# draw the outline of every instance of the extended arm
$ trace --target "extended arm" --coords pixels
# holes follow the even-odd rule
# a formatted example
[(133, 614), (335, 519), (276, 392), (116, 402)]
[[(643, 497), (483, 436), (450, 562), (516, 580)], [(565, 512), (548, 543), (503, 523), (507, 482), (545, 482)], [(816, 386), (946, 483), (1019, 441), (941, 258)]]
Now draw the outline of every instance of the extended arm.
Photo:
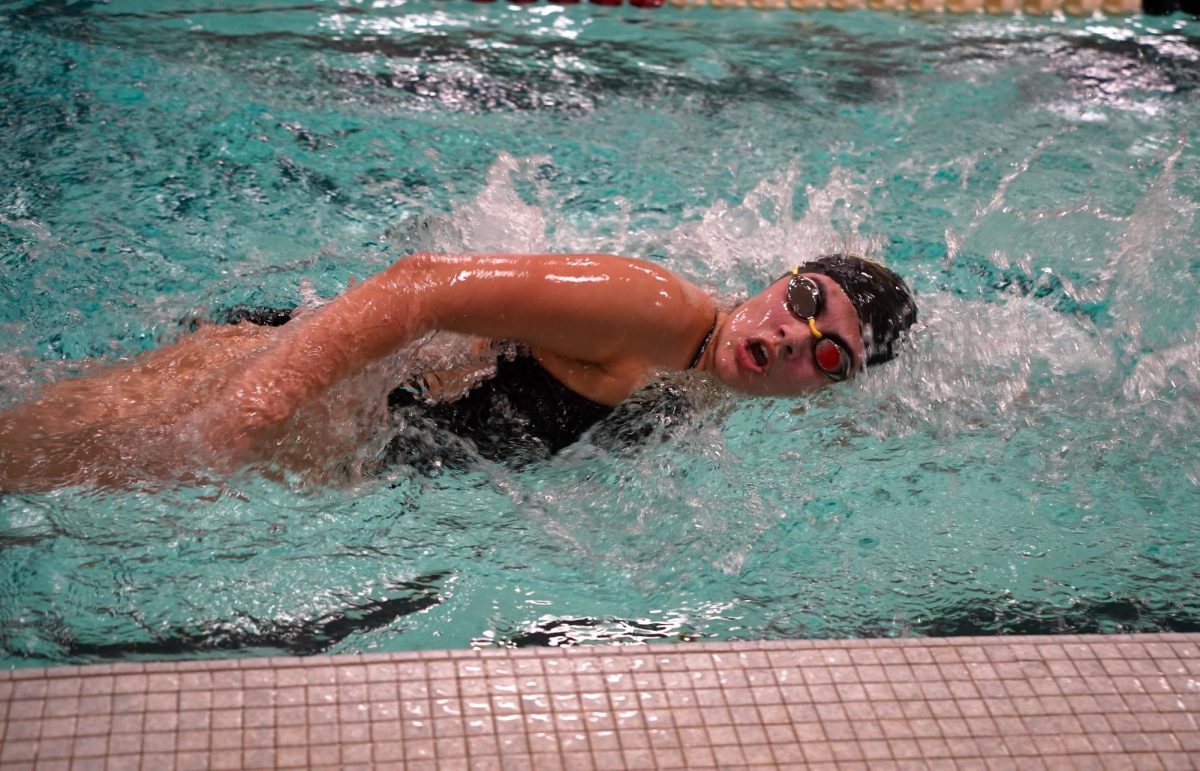
[(255, 435), (281, 423), (299, 407), (335, 383), (424, 334), (437, 329), (515, 340), (528, 344), (540, 354), (594, 368), (598, 374), (631, 380), (647, 368), (680, 368), (713, 318), (713, 302), (697, 287), (652, 264), (608, 255), (512, 255), (458, 256), (416, 255), (394, 264), (283, 330), (279, 340), (253, 360), (224, 390), (220, 399), (233, 424), (224, 426), (253, 440)]

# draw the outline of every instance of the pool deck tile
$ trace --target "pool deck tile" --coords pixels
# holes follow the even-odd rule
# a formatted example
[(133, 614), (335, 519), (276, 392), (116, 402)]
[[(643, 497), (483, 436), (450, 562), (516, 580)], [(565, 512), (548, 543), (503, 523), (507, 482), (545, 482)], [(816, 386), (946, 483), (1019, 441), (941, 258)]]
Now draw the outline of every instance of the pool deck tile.
[(6, 769), (218, 769), (285, 768), (534, 769), (767, 768), (1190, 769), (1200, 767), (1200, 634), (792, 641), (550, 649), (497, 649), (315, 657), (137, 663), (12, 670), (0, 673), (0, 767)]

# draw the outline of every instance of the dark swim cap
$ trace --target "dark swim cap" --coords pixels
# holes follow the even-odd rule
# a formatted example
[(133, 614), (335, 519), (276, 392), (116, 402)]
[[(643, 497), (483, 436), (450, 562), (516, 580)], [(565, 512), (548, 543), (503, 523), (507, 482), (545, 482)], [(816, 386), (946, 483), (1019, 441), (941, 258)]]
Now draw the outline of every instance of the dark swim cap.
[(850, 254), (834, 254), (821, 257), (798, 266), (798, 272), (826, 275), (841, 287), (855, 308), (861, 324), (867, 367), (889, 361), (894, 357), (899, 338), (917, 320), (917, 308), (913, 294), (901, 277), (880, 263)]

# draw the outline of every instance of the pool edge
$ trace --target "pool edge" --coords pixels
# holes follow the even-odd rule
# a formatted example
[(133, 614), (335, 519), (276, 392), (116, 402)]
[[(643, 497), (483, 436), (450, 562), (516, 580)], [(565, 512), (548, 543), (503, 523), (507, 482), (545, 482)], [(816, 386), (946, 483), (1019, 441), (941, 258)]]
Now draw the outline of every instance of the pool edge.
[(1103, 768), (1193, 768), (1200, 765), (1200, 633), (778, 641), (594, 647), (465, 650), (93, 665), (0, 672), (0, 764), (4, 769), (378, 767), (495, 769), (729, 767), (782, 768), (806, 767)]

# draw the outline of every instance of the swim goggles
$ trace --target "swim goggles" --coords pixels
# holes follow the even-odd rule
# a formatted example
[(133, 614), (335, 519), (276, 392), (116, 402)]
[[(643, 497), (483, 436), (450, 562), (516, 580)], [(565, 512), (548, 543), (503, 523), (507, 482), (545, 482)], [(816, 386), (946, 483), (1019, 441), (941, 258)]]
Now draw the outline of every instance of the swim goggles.
[(799, 275), (799, 267), (793, 267), (790, 273), (785, 302), (786, 309), (798, 319), (807, 323), (814, 339), (814, 360), (819, 370), (833, 381), (842, 381), (848, 377), (853, 362), (848, 348), (840, 338), (832, 333), (822, 333), (816, 326), (815, 317), (819, 314), (823, 304), (823, 295), (821, 286), (809, 276)]

